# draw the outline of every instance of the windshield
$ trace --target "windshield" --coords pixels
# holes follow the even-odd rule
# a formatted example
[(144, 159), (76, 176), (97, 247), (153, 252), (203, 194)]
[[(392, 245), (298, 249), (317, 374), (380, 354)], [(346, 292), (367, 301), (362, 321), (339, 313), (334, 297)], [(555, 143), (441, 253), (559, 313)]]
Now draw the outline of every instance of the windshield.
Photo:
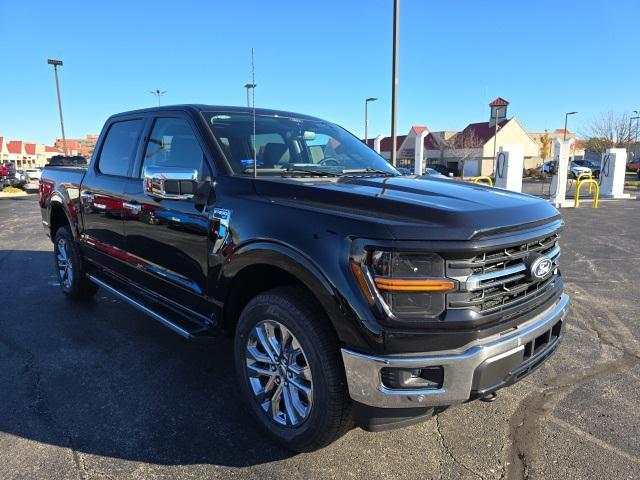
[(322, 121), (262, 114), (255, 117), (255, 136), (253, 116), (249, 113), (235, 112), (203, 112), (206, 120), (236, 174), (254, 174), (254, 148), (258, 175), (306, 175), (311, 174), (331, 176), (339, 176), (353, 174), (386, 175), (396, 175), (400, 174), (387, 161), (351, 134), (337, 125)]

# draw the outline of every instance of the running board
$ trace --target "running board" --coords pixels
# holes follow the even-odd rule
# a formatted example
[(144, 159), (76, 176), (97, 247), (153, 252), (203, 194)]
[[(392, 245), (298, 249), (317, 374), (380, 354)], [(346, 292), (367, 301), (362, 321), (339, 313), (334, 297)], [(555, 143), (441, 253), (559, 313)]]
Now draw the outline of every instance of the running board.
[(179, 314), (174, 312), (167, 307), (160, 304), (152, 299), (148, 299), (142, 294), (135, 294), (132, 288), (123, 285), (123, 289), (113, 285), (119, 283), (118, 280), (109, 278), (95, 274), (86, 274), (89, 280), (113, 294), (120, 299), (159, 322), (188, 340), (202, 342), (211, 342), (215, 337), (212, 325), (206, 325), (193, 318), (186, 318), (186, 315)]

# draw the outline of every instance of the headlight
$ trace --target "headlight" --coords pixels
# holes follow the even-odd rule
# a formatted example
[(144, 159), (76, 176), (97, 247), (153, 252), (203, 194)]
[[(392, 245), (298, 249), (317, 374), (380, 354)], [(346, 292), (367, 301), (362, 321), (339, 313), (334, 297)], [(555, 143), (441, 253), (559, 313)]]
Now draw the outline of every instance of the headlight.
[(442, 313), (445, 308), (445, 292), (452, 290), (455, 286), (454, 282), (445, 278), (445, 267), (443, 258), (436, 254), (430, 253), (383, 251), (372, 251), (370, 255), (368, 261), (375, 288), (386, 305), (396, 317), (406, 317), (420, 318), (427, 317), (432, 318)]

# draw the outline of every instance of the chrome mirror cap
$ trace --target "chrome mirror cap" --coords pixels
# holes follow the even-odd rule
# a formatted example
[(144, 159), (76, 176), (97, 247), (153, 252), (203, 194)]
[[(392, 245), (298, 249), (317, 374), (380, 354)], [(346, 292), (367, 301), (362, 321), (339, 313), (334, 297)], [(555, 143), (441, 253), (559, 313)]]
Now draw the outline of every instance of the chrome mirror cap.
[[(198, 179), (198, 171), (195, 169), (180, 167), (162, 167), (154, 166), (152, 167), (144, 167), (143, 172), (143, 190), (145, 194), (158, 198), (165, 199), (188, 199), (192, 198), (196, 183)], [(191, 188), (186, 188), (189, 183)]]

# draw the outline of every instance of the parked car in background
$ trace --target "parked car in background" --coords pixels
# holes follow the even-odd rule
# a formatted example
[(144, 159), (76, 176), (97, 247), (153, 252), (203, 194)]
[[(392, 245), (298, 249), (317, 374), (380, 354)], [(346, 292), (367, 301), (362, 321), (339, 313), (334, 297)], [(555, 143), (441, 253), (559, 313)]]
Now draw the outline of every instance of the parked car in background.
[(452, 177), (456, 175), (455, 174), (454, 170), (444, 165), (438, 164), (431, 164), (426, 168), (434, 170), (439, 173), (443, 175), (448, 177)]
[(636, 172), (638, 178), (640, 181), (640, 158), (634, 158), (629, 162), (627, 163), (626, 168), (627, 171)]
[(39, 167), (34, 169), (27, 169), (26, 171), (29, 176), (30, 180), (39, 180), (41, 177), (42, 171)]
[(17, 186), (22, 188), (28, 184), (30, 180), (28, 175), (25, 170), (21, 169), (17, 169), (15, 174), (17, 181)]
[[(573, 160), (568, 166), (568, 174), (570, 178), (577, 178), (580, 174), (587, 173), (592, 174), (591, 168), (586, 167), (579, 165)], [(552, 173), (552, 165), (555, 161), (548, 161), (543, 163), (540, 167), (541, 173)]]
[(55, 155), (49, 159), (48, 165), (53, 166), (87, 166), (87, 160), (84, 156), (74, 155), (76, 156), (59, 155)]
[(11, 162), (3, 162), (0, 166), (0, 188), (4, 188), (10, 186), (17, 186), (18, 180), (16, 177), (16, 170), (15, 165)]
[(590, 169), (592, 174), (594, 178), (599, 178), (600, 172), (600, 164), (592, 161), (586, 160), (573, 160), (575, 161), (571, 162), (580, 167), (585, 167)]
[(436, 170), (430, 167), (427, 167), (422, 177), (439, 178), (441, 178), (450, 179), (451, 177), (442, 174)]

